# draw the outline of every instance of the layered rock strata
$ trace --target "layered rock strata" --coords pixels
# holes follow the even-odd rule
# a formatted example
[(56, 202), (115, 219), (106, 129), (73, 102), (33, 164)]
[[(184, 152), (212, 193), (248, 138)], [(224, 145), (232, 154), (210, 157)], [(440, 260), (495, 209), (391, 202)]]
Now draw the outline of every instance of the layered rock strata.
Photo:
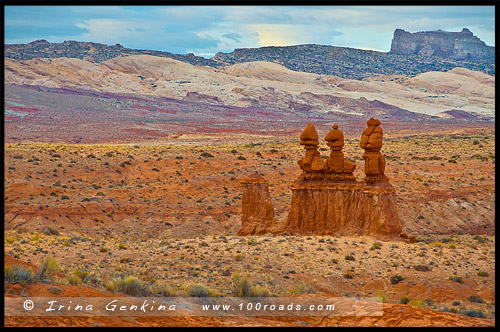
[(262, 175), (254, 174), (241, 181), (243, 187), (242, 200), (242, 224), (240, 230), (238, 231), (238, 235), (262, 235), (271, 232), (276, 232), (275, 228), (277, 224), (274, 211), (268, 189), (268, 182)]
[(242, 228), (238, 234), (243, 235), (287, 232), (292, 235), (368, 235), (387, 240), (399, 238), (402, 230), (396, 207), (396, 192), (384, 174), (385, 160), (380, 152), (382, 145), (383, 132), (377, 119), (371, 118), (367, 123), (368, 127), (362, 134), (360, 145), (364, 152), (366, 178), (359, 183), (353, 175), (356, 164), (344, 158), (343, 150), (344, 138), (336, 123), (325, 138), (331, 150), (329, 158), (323, 160), (318, 150), (319, 141), (317, 132), (313, 125), (309, 124), (300, 137), (300, 143), (306, 150), (305, 156), (297, 162), (303, 172), (291, 186), (292, 200), (288, 218), (281, 224), (276, 223), (272, 206), (267, 189), (267, 181), (263, 178), (251, 178), (242, 182), (244, 186)]
[(495, 57), (495, 48), (487, 45), (476, 36), (467, 28), (463, 28), (462, 32), (448, 32), (440, 30), (434, 31), (426, 31), (411, 33), (401, 29), (395, 29), (390, 52), (390, 53), (407, 55), (414, 54), (427, 57), (431, 56), (435, 56), (459, 60), (464, 59), (490, 59)]

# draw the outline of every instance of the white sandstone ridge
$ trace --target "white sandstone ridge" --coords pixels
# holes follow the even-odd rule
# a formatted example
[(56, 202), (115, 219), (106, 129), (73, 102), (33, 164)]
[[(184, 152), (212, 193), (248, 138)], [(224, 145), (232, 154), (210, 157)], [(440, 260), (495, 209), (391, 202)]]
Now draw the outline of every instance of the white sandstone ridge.
[[(253, 105), (288, 108), (290, 104), (309, 105), (309, 109), (300, 112), (322, 112), (333, 111), (348, 114), (361, 114), (369, 110), (360, 108), (367, 101), (378, 101), (403, 110), (430, 115), (443, 116), (442, 111), (457, 110), (491, 116), (495, 115), (495, 77), (490, 75), (461, 68), (456, 68), (446, 72), (428, 72), (412, 77), (402, 75), (373, 77), (362, 80), (344, 79), (336, 76), (312, 74), (290, 70), (279, 64), (261, 61), (235, 64), (224, 69), (217, 69), (205, 66), (196, 66), (169, 58), (145, 55), (121, 56), (99, 63), (72, 58), (18, 60), (4, 58), (4, 73), (5, 83), (35, 85), (50, 87), (74, 88), (113, 93), (133, 93), (173, 98), (182, 100), (194, 92), (212, 97), (225, 105), (242, 106)], [(338, 102), (334, 101), (330, 97), (343, 99)]]

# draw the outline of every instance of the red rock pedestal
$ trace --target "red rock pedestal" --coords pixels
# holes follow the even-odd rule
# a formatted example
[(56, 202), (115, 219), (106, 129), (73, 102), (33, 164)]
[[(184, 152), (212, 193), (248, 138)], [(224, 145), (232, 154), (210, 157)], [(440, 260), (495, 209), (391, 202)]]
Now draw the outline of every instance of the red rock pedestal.
[(257, 174), (255, 174), (241, 181), (243, 187), (242, 200), (242, 224), (240, 230), (238, 231), (238, 235), (261, 235), (272, 232), (272, 231), (277, 225), (275, 215), (268, 189), (268, 182), (264, 177)]
[(284, 230), (292, 235), (370, 235), (385, 240), (398, 239), (402, 229), (396, 208), (396, 197), (394, 188), (390, 186), (367, 186), (362, 183), (333, 183), (313, 181), (302, 181), (298, 180), (292, 186), (292, 202)]
[(368, 127), (362, 134), (360, 147), (364, 149), (365, 169), (366, 176), (363, 182), (358, 182), (353, 174), (356, 164), (346, 159), (342, 151), (344, 144), (344, 136), (335, 124), (325, 138), (331, 150), (329, 158), (323, 160), (317, 148), (319, 144), (317, 131), (310, 123), (299, 138), (306, 151), (304, 157), (298, 161), (302, 173), (292, 186), (292, 198), (291, 207), (287, 218), (281, 225), (276, 222), (266, 179), (257, 175), (243, 181), (243, 205), (242, 226), (238, 235), (261, 235), (267, 233), (279, 234), (285, 232), (294, 235), (369, 235), (384, 240), (399, 239), (402, 229), (396, 206), (396, 193), (385, 174), (385, 160), (380, 152), (383, 134), (379, 120), (371, 118), (367, 123)]

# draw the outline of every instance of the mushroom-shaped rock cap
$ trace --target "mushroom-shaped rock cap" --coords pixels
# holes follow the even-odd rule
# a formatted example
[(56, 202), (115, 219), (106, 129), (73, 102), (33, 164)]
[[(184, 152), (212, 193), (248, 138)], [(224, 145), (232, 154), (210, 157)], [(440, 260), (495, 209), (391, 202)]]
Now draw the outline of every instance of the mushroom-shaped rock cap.
[(313, 124), (309, 123), (305, 130), (301, 133), (300, 138), (300, 144), (303, 145), (319, 145), (319, 139), (318, 134)]
[(240, 183), (244, 184), (247, 183), (266, 183), (268, 182), (266, 178), (263, 176), (257, 173), (255, 173), (248, 175), (248, 176), (240, 181)]
[(378, 126), (382, 123), (377, 119), (371, 118), (367, 121), (367, 125), (370, 126)]
[(329, 142), (341, 140), (343, 141), (344, 137), (342, 131), (338, 129), (338, 125), (336, 124), (335, 124), (331, 127), (334, 128), (330, 130), (325, 137), (325, 140)]

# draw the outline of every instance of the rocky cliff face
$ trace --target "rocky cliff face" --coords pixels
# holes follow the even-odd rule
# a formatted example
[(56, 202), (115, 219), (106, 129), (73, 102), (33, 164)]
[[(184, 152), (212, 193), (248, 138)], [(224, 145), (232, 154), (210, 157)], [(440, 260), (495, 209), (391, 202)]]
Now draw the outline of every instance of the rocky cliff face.
[(306, 181), (297, 181), (292, 187), (293, 197), (285, 231), (293, 235), (331, 235), (335, 234), (342, 235), (369, 235), (384, 240), (398, 238), (401, 232), (401, 225), (396, 208), (396, 196), (393, 187), (366, 186), (358, 183), (345, 184), (341, 183), (326, 183)]
[(439, 30), (411, 33), (401, 29), (395, 30), (390, 53), (408, 55), (412, 54), (427, 57), (434, 56), (458, 60), (469, 59), (493, 59), (495, 55), (495, 48), (487, 45), (466, 28), (459, 32), (448, 32)]

